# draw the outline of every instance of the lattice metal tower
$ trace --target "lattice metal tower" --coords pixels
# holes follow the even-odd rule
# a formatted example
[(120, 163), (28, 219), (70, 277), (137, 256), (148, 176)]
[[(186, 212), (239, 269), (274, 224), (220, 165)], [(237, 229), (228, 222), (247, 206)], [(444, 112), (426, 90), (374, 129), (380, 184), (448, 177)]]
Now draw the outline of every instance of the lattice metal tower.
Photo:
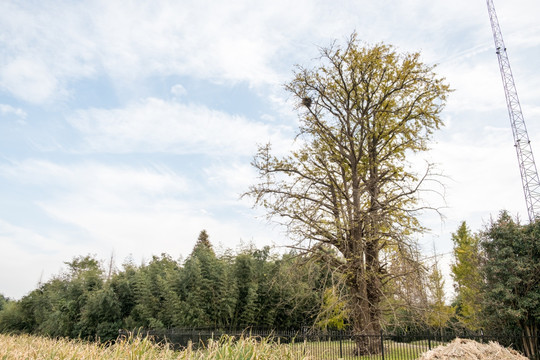
[(540, 216), (540, 183), (525, 123), (517, 93), (505, 45), (504, 44), (501, 30), (492, 0), (487, 0), (487, 5), (491, 23), (497, 56), (504, 88), (508, 111), (514, 138), (514, 145), (516, 149), (519, 165), (524, 193), (530, 222), (533, 222), (536, 218)]

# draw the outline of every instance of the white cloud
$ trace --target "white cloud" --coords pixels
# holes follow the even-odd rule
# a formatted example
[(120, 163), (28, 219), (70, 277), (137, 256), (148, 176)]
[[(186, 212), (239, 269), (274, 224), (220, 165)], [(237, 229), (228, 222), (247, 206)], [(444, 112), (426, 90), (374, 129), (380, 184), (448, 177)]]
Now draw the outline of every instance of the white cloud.
[(94, 55), (97, 48), (88, 31), (88, 23), (85, 9), (75, 4), (65, 3), (46, 3), (25, 4), (12, 1), (2, 1), (0, 5), (0, 46), (3, 50), (0, 56), (0, 88), (18, 98), (36, 104), (42, 104), (64, 99), (69, 92), (66, 84), (69, 79), (86, 77), (94, 72), (95, 60)]
[(73, 232), (72, 238), (66, 238), (64, 230), (48, 235), (42, 235), (42, 230), (34, 229), (30, 220), (22, 226), (16, 226), (0, 218), (0, 241), (2, 248), (0, 255), (0, 293), (8, 297), (19, 298), (26, 294), (37, 286), (39, 281), (45, 282), (60, 271), (64, 262), (69, 261), (74, 257), (89, 254), (96, 255), (99, 260), (106, 260), (114, 253), (117, 265), (130, 256), (137, 262), (150, 259), (152, 255), (166, 253), (176, 257), (189, 255), (200, 231), (206, 228), (214, 245), (222, 245), (227, 248), (236, 246), (241, 239), (250, 240), (255, 236), (258, 244), (269, 244), (277, 239), (271, 230), (258, 223), (242, 224), (233, 221), (226, 223), (217, 220), (210, 215), (200, 212), (187, 213), (179, 210), (144, 210), (137, 208), (118, 210), (108, 210), (90, 203), (74, 198), (72, 203), (51, 203), (43, 205), (49, 213), (79, 229)]
[(39, 61), (23, 58), (18, 58), (4, 65), (0, 72), (0, 86), (7, 90), (19, 98), (32, 103), (42, 104), (59, 95), (60, 90), (58, 86), (57, 80), (50, 72), (46, 65)]
[[(227, 191), (228, 192), (227, 196), (231, 202), (237, 204), (240, 200), (241, 194), (247, 192), (250, 186), (255, 184), (258, 182), (256, 170), (247, 162), (224, 162), (226, 163), (214, 164), (206, 167), (204, 171), (209, 184)], [(250, 203), (248, 201), (244, 203)]]
[(47, 214), (65, 224), (71, 224), (84, 231), (86, 237), (93, 239), (92, 249), (99, 249), (102, 256), (113, 249), (118, 250), (124, 257), (131, 252), (139, 255), (157, 253), (172, 245), (172, 250), (178, 251), (179, 247), (173, 245), (174, 240), (185, 233), (181, 230), (187, 226), (194, 226), (202, 221), (190, 221), (194, 225), (189, 225), (185, 218), (196, 218), (198, 214), (184, 198), (197, 191), (196, 186), (190, 184), (188, 180), (169, 169), (162, 167), (139, 169), (123, 166), (115, 167), (94, 163), (71, 165), (61, 165), (47, 161), (37, 160), (28, 160), (0, 168), (0, 174), (9, 179), (46, 189), (48, 193), (35, 201)]
[(14, 115), (19, 118), (24, 120), (27, 116), (27, 113), (23, 110), (19, 108), (17, 108), (7, 104), (0, 104), (0, 114), (5, 115), (13, 114)]
[[(253, 218), (253, 214), (241, 213), (247, 206), (241, 203), (231, 189), (238, 185), (230, 179), (224, 182), (210, 180), (210, 189), (203, 183), (194, 183), (168, 168), (161, 166), (143, 169), (123, 166), (116, 167), (95, 163), (64, 165), (42, 160), (27, 160), (22, 162), (0, 166), (0, 176), (26, 185), (27, 190), (36, 187), (40, 193), (47, 189), (41, 198), (33, 198), (38, 206), (59, 225), (47, 225), (53, 228), (45, 235), (30, 218), (23, 225), (15, 226), (0, 218), (0, 239), (4, 245), (0, 260), (0, 273), (8, 274), (21, 270), (20, 281), (7, 276), (0, 278), (4, 295), (19, 297), (35, 285), (43, 269), (47, 278), (57, 272), (62, 262), (79, 255), (95, 254), (101, 259), (107, 259), (113, 251), (120, 262), (131, 253), (136, 261), (164, 252), (174, 256), (186, 256), (190, 253), (199, 232), (204, 228), (208, 231), (214, 244), (234, 248), (242, 238), (245, 242), (254, 239), (257, 245), (276, 243), (284, 237)], [(214, 213), (227, 211), (227, 221)], [(66, 226), (74, 229), (69, 236), (65, 233)], [(57, 230), (60, 237), (53, 236)]]
[[(8, 1), (0, 3), (0, 30), (4, 35), (0, 40), (5, 52), (0, 58), (0, 64), (4, 69), (2, 79), (4, 89), (24, 100), (37, 103), (53, 100), (68, 93), (70, 81), (95, 75), (99, 71), (127, 88), (151, 76), (179, 75), (212, 80), (216, 82), (246, 82), (251, 86), (266, 84), (278, 85), (286, 80), (294, 63), (305, 63), (318, 54), (315, 45), (327, 45), (334, 39), (344, 39), (356, 28), (361, 39), (371, 43), (384, 41), (396, 44), (405, 51), (423, 50), (429, 62), (443, 62), (467, 46), (491, 43), (489, 22), (485, 4), (462, 0), (450, 3), (442, 3), (425, 0), (410, 0), (389, 5), (383, 2), (360, 1), (354, 2), (340, 0), (336, 3), (303, 0), (292, 3), (286, 0), (255, 3), (245, 0), (223, 3), (207, 1), (159, 1), (146, 4), (97, 0), (81, 3), (38, 3), (27, 6), (20, 2)], [(529, 0), (521, 0), (511, 6), (500, 4), (502, 19), (508, 26), (508, 36), (514, 43), (523, 42), (533, 46), (540, 41), (540, 29), (534, 16), (534, 3)], [(463, 39), (466, 33), (467, 40), (456, 44), (455, 39)]]
[(445, 218), (443, 222), (436, 214), (425, 214), (422, 218), (423, 223), (432, 229), (431, 236), (441, 239), (437, 243), (438, 250), (447, 251), (450, 245), (450, 233), (456, 230), (460, 222), (465, 220), (473, 231), (481, 230), (486, 222), (490, 221), (490, 216), (496, 216), (500, 210), (507, 210), (514, 214), (519, 214), (522, 218), (527, 216), (517, 160), (513, 145), (511, 132), (510, 128), (501, 128), (485, 127), (481, 136), (467, 133), (455, 133), (451, 138), (434, 145), (430, 152), (431, 160), (436, 162), (446, 177), (443, 181), (445, 185), (446, 208), (441, 210)]
[(179, 97), (181, 97), (187, 94), (187, 90), (180, 84), (175, 84), (171, 89), (171, 93), (176, 96)]
[(5, 1), (0, 4), (0, 44), (4, 50), (0, 58), (0, 65), (3, 70), (1, 80), (3, 89), (23, 100), (38, 103), (56, 99), (58, 94), (68, 94), (69, 81), (93, 76), (99, 71), (122, 85), (129, 86), (150, 76), (185, 75), (221, 82), (245, 81), (252, 85), (281, 82), (282, 78), (273, 66), (283, 46), (292, 50), (290, 42), (286, 40), (293, 27), (301, 29), (308, 24), (306, 17), (312, 7), (308, 1), (294, 6), (285, 0), (256, 4), (246, 1), (223, 3), (192, 1), (159, 1), (146, 4), (124, 3), (97, 0), (83, 3), (58, 2), (54, 3), (36, 3), (31, 6), (12, 1)]
[(176, 196), (191, 191), (191, 185), (184, 177), (167, 168), (160, 166), (156, 166), (152, 168), (135, 168), (124, 166), (114, 167), (93, 162), (74, 165), (61, 165), (48, 161), (32, 159), (0, 167), (0, 174), (20, 182), (41, 186), (49, 186), (53, 189), (60, 189), (68, 194), (62, 195), (68, 202), (71, 196), (70, 192), (84, 190), (84, 197), (77, 200), (91, 204), (98, 204), (102, 201), (108, 204), (113, 204), (114, 200), (123, 201), (127, 198), (133, 204), (137, 199), (145, 197)]
[(495, 56), (491, 64), (487, 64), (480, 61), (476, 63), (467, 63), (457, 64), (450, 69), (446, 68), (443, 70), (446, 72), (448, 81), (455, 92), (451, 94), (448, 102), (447, 111), (452, 112), (470, 113), (477, 112), (484, 112), (496, 109), (506, 109), (506, 104), (504, 98), (504, 92)]
[(40, 280), (45, 280), (58, 271), (63, 261), (69, 260), (73, 255), (73, 247), (68, 243), (59, 242), (57, 237), (45, 236), (26, 228), (14, 225), (4, 220), (0, 219), (0, 242), (2, 245), (2, 250), (0, 253), (0, 283), (2, 286), (1, 293), (7, 296), (15, 298), (19, 298), (36, 287)]
[(536, 46), (540, 44), (540, 39), (538, 36), (540, 28), (538, 23), (537, 12), (538, 1), (533, 0), (517, 0), (519, 1), (510, 2), (496, 1), (495, 5), (501, 29), (502, 30), (506, 45), (515, 48), (518, 46)]
[(289, 141), (284, 134), (287, 129), (251, 121), (243, 117), (212, 110), (200, 105), (174, 103), (154, 98), (150, 98), (143, 101), (131, 104), (124, 108), (108, 110), (102, 109), (79, 110), (69, 118), (69, 123), (83, 134), (90, 151), (105, 152), (167, 152), (192, 154), (249, 155), (254, 154), (256, 144), (271, 141), (281, 147)]

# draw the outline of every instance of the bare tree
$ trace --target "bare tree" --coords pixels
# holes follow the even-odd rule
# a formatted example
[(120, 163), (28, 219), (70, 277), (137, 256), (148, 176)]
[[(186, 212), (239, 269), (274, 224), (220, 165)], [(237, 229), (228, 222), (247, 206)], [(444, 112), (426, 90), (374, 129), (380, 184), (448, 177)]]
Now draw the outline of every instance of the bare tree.
[(354, 33), (344, 46), (334, 45), (321, 49), (320, 65), (312, 69), (298, 67), (292, 81), (284, 86), (297, 101), (301, 125), (299, 132), (300, 149), (283, 158), (272, 156), (270, 145), (261, 146), (253, 161), (261, 180), (246, 193), (254, 198), (255, 204), (266, 208), (268, 216), (286, 225), (291, 236), (299, 242), (295, 245), (312, 252), (329, 247), (337, 249), (340, 256), (327, 256), (336, 270), (344, 274), (348, 288), (348, 311), (356, 334), (359, 354), (379, 353), (381, 344), (368, 341), (366, 335), (380, 332), (382, 291), (384, 278), (388, 275), (380, 254), (387, 249), (394, 251), (408, 246), (410, 234), (422, 229), (417, 219), (419, 194), (424, 182), (430, 178), (431, 170), (429, 166), (421, 177), (414, 173), (406, 163), (406, 156), (416, 152), (427, 150), (427, 143), (433, 132), (442, 125), (440, 115), (449, 91), (448, 85), (433, 72), (433, 67), (423, 64), (418, 53), (400, 54), (391, 46), (383, 44), (362, 47)]

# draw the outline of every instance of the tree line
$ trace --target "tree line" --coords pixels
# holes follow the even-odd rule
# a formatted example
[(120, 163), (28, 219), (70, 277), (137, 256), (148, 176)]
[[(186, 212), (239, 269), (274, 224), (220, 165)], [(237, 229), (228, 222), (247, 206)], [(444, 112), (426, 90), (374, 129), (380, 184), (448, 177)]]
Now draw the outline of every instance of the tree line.
[(312, 323), (321, 302), (326, 277), (324, 267), (313, 263), (301, 268), (294, 267), (296, 256), (293, 252), (273, 254), (268, 246), (258, 250), (252, 246), (235, 254), (227, 253), (217, 256), (211, 244), (206, 231), (202, 231), (190, 255), (183, 261), (175, 260), (166, 254), (155, 256), (147, 263), (137, 266), (131, 260), (124, 263), (121, 270), (115, 271), (92, 256), (80, 256), (66, 263), (67, 270), (43, 284), (16, 302), (0, 297), (0, 332), (28, 332), (62, 337), (116, 339), (119, 329), (151, 328), (156, 329), (179, 327), (209, 327), (217, 329), (240, 328), (251, 326), (286, 328)]
[[(67, 268), (17, 301), (0, 296), (0, 332), (22, 332), (63, 337), (112, 340), (117, 337), (119, 329), (209, 328), (222, 330), (255, 327), (282, 329), (307, 327), (321, 329), (342, 330), (351, 328), (351, 316), (346, 302), (349, 290), (341, 273), (335, 271), (323, 257), (305, 256), (293, 250), (281, 254), (266, 246), (261, 249), (250, 246), (235, 253), (229, 250), (217, 255), (204, 229), (200, 234), (190, 255), (184, 260), (175, 260), (170, 255), (162, 254), (138, 266), (128, 259), (118, 271), (111, 261), (108, 265), (90, 255), (76, 257), (65, 264)], [(420, 258), (420, 252), (416, 250), (410, 254), (410, 262), (395, 256), (391, 272), (402, 274), (385, 284), (382, 326), (388, 330), (418, 330), (436, 327), (440, 309), (436, 304), (444, 306), (445, 296), (441, 276), (432, 281), (434, 274), (440, 274), (437, 266)], [(339, 259), (341, 255), (327, 248), (324, 256)], [(441, 292), (432, 294), (430, 288), (438, 286)]]
[[(0, 332), (26, 332), (53, 336), (115, 340), (119, 329), (147, 328), (158, 329), (181, 327), (224, 329), (254, 327), (263, 327), (275, 329), (309, 327), (321, 329), (351, 329), (351, 318), (347, 304), (348, 288), (341, 274), (333, 270), (322, 258), (304, 257), (293, 251), (277, 254), (268, 246), (258, 249), (251, 246), (234, 253), (228, 250), (218, 256), (215, 252), (207, 234), (203, 229), (189, 257), (184, 260), (175, 260), (167, 254), (152, 257), (149, 262), (139, 265), (127, 260), (119, 271), (91, 256), (80, 256), (66, 263), (67, 269), (35, 289), (16, 302), (0, 295)], [(418, 249), (409, 249), (409, 257), (394, 256), (388, 251), (389, 272), (397, 276), (384, 284), (381, 325), (384, 331), (420, 332), (450, 330), (482, 330), (492, 333), (518, 329), (531, 339), (538, 334), (540, 299), (540, 222), (522, 225), (503, 211), (498, 218), (481, 231), (473, 233), (464, 221), (452, 235), (454, 246), (451, 272), (456, 293), (450, 300), (444, 290), (445, 283), (437, 256), (425, 259)], [(339, 259), (339, 254), (328, 250), (325, 254)], [(533, 342), (525, 345), (534, 350), (538, 345)]]
[(539, 355), (540, 297), (540, 220), (525, 225), (512, 218), (508, 212), (502, 211), (497, 219), (492, 221), (482, 232), (472, 233), (464, 221), (453, 235), (454, 247), (454, 261), (451, 269), (455, 285), (456, 295), (450, 311), (454, 312), (453, 321), (463, 328), (475, 330), (486, 330), (493, 333), (503, 333), (516, 330), (522, 334), (523, 346), (527, 356)]
[[(116, 269), (112, 261), (108, 264), (90, 255), (76, 257), (65, 264), (67, 268), (17, 301), (0, 296), (0, 332), (41, 334), (51, 336), (112, 340), (117, 337), (119, 329), (146, 328), (150, 329), (185, 328), (240, 329), (255, 327), (281, 329), (309, 327), (338, 330), (349, 329), (352, 322), (346, 302), (348, 290), (341, 275), (335, 272), (324, 259), (305, 256), (293, 250), (279, 254), (266, 245), (261, 249), (249, 246), (235, 253), (229, 250), (217, 255), (206, 232), (202, 230), (189, 256), (184, 260), (176, 260), (166, 254), (155, 256), (148, 262), (137, 266), (132, 260), (125, 261), (120, 270)], [(426, 321), (412, 321), (407, 311), (395, 312), (396, 308), (413, 307), (405, 290), (415, 282), (425, 286), (429, 271), (412, 272), (425, 267), (413, 267), (412, 262), (407, 269), (407, 276), (385, 286), (387, 302), (384, 320), (384, 326), (405, 328), (429, 326)], [(339, 258), (338, 253), (329, 250), (325, 255)], [(420, 306), (430, 306), (430, 300), (426, 298)]]

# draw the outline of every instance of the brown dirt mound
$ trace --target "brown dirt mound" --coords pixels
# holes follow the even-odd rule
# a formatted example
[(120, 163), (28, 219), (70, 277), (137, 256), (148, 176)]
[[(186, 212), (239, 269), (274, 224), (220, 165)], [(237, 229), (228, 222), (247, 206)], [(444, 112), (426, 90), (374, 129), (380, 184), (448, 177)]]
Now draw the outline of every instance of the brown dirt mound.
[(436, 359), (447, 360), (502, 360), (528, 360), (527, 358), (516, 351), (512, 349), (505, 348), (495, 342), (490, 342), (487, 344), (479, 343), (475, 341), (466, 339), (461, 339), (457, 338), (448, 345), (440, 346), (423, 354), (418, 360), (432, 360)]

